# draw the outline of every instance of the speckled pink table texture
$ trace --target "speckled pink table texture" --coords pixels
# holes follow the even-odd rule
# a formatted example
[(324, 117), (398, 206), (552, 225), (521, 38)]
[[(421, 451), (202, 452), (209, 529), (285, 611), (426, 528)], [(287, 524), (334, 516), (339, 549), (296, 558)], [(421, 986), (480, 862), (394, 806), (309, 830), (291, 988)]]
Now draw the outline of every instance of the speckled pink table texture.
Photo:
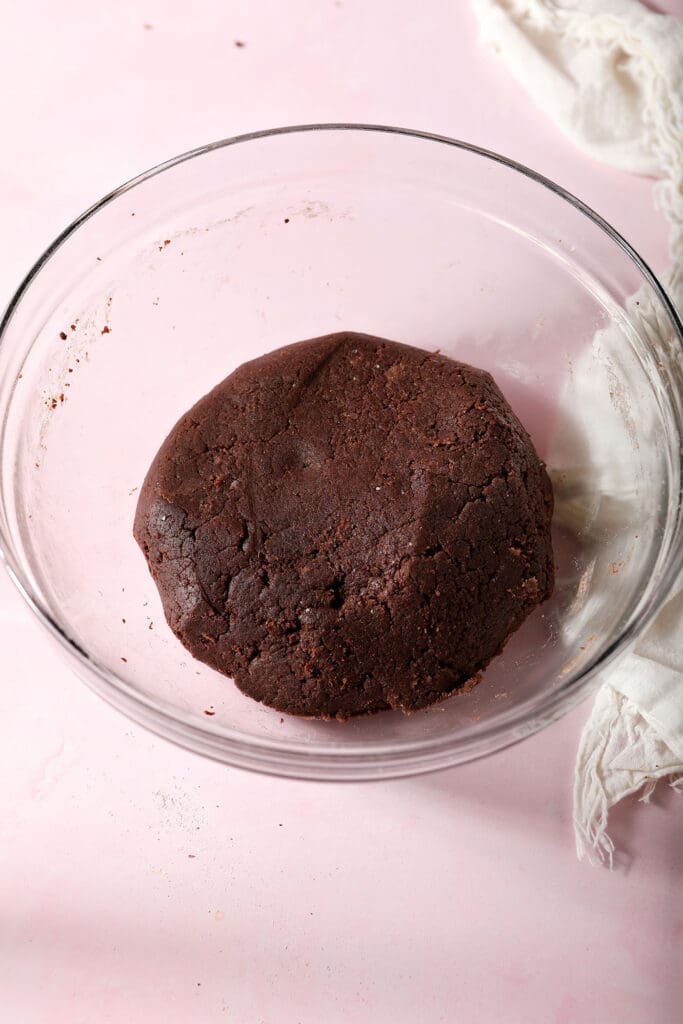
[[(0, 1023), (9, 1024), (232, 1022), (236, 1024), (405, 1024), (462, 1021), (561, 1024), (674, 1024), (681, 1019), (683, 824), (679, 799), (662, 786), (649, 807), (628, 801), (613, 813), (609, 827), (620, 852), (613, 873), (575, 860), (571, 815), (573, 761), (588, 702), (537, 736), (485, 760), (420, 778), (387, 782), (335, 785), (264, 778), (203, 760), (150, 735), (91, 695), (59, 658), (4, 574), (0, 578), (2, 742), (0, 746)], [(117, 5), (27, 0), (6, 8), (3, 19), (3, 158), (0, 162), (0, 299), (4, 304), (33, 260), (65, 225), (107, 190), (164, 158), (214, 139), (277, 125), (338, 121), (394, 124), (462, 138), (526, 163), (579, 195), (626, 236), (657, 271), (666, 265), (666, 229), (652, 205), (651, 182), (595, 164), (564, 139), (480, 43), (469, 4), (453, 0), (417, 4), (396, 0), (230, 0), (223, 3), (125, 0)], [(680, 2), (670, 0), (657, 8), (683, 14)]]

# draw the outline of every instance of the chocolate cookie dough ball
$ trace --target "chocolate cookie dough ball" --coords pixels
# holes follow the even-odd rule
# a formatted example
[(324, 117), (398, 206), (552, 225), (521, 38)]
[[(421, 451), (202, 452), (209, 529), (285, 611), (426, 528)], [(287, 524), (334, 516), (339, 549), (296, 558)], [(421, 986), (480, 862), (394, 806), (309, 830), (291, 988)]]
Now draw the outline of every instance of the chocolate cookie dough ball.
[(388, 708), (416, 710), (468, 687), (535, 607), (552, 593), (553, 569), (550, 529), (553, 502), (550, 481), (529, 437), (488, 373), (426, 351), (365, 335), (343, 333), (290, 345), (241, 366), (182, 417), (156, 455), (141, 492), (133, 532), (147, 559), (172, 630), (193, 656), (231, 677), (246, 694), (285, 713), (338, 719)]

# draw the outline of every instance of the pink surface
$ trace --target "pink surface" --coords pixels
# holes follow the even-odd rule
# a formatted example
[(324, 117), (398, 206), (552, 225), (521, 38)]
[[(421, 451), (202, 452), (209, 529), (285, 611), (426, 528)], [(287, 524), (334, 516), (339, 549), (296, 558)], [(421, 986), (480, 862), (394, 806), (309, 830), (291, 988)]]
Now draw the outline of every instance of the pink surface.
[[(611, 832), (622, 851), (614, 874), (575, 862), (571, 824), (572, 764), (587, 705), (535, 738), (485, 761), (408, 782), (334, 786), (263, 779), (202, 761), (142, 732), (93, 697), (62, 665), (6, 579), (0, 578), (3, 743), (0, 747), (0, 1023), (236, 1021), (240, 1023), (525, 1021), (673, 1024), (680, 1020), (682, 820), (675, 798), (662, 788), (651, 807), (623, 806), (612, 817)], [(492, 56), (480, 50), (469, 6), (441, 0), (422, 6), (395, 0), (303, 0), (182, 4), (177, 1), (99, 5), (67, 0), (59, 7), (31, 0), (5, 11), (0, 84), (6, 103), (0, 185), (4, 245), (0, 254), (0, 300), (6, 300), (28, 265), (67, 221), (121, 180), (173, 153), (223, 135), (290, 122), (353, 120), (393, 123), (455, 135), (506, 153), (555, 178), (599, 210), (658, 268), (666, 262), (664, 225), (652, 209), (650, 183), (595, 165), (560, 138)]]

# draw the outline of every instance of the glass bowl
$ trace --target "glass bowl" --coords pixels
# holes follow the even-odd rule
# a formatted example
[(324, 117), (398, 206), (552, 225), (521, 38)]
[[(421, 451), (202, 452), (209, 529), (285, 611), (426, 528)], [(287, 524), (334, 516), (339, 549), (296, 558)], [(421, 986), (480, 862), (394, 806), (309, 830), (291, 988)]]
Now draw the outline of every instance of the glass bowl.
[[(63, 233), (37, 263), (13, 299), (2, 323), (0, 352), (1, 478), (0, 530), (3, 558), (22, 594), (89, 686), (133, 719), (188, 748), (236, 766), (295, 777), (344, 780), (407, 775), (449, 766), (492, 752), (547, 725), (584, 697), (610, 662), (638, 636), (662, 604), (681, 566), (682, 327), (654, 275), (625, 241), (592, 211), (552, 182), (495, 154), (445, 138), (381, 127), (328, 125), (282, 129), (223, 141), (170, 160), (111, 193)], [(343, 329), (368, 332), (443, 352), (491, 371), (533, 438), (555, 484), (555, 595), (528, 619), (472, 692), (411, 715), (387, 712), (345, 723), (296, 720), (251, 701), (228, 680), (192, 659), (171, 633), (132, 530), (137, 494), (151, 460), (177, 417), (240, 363), (285, 343)]]

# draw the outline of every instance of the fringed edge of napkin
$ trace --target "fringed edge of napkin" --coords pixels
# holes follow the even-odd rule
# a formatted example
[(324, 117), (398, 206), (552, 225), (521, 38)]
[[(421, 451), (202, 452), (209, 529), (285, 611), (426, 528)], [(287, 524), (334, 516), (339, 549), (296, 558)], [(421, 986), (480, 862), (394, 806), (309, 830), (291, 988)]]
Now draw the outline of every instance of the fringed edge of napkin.
[(615, 765), (612, 750), (629, 750), (642, 734), (647, 733), (652, 744), (653, 736), (650, 726), (635, 704), (608, 684), (603, 684), (597, 696), (593, 710), (583, 732), (577, 756), (574, 790), (574, 821), (577, 855), (580, 860), (587, 855), (612, 869), (615, 846), (607, 831), (608, 811), (620, 800), (641, 790), (640, 801), (648, 804), (659, 780), (670, 775), (669, 784), (676, 792), (683, 794), (683, 765), (668, 745), (660, 738), (656, 737), (656, 759), (650, 771), (630, 768), (627, 763)]

